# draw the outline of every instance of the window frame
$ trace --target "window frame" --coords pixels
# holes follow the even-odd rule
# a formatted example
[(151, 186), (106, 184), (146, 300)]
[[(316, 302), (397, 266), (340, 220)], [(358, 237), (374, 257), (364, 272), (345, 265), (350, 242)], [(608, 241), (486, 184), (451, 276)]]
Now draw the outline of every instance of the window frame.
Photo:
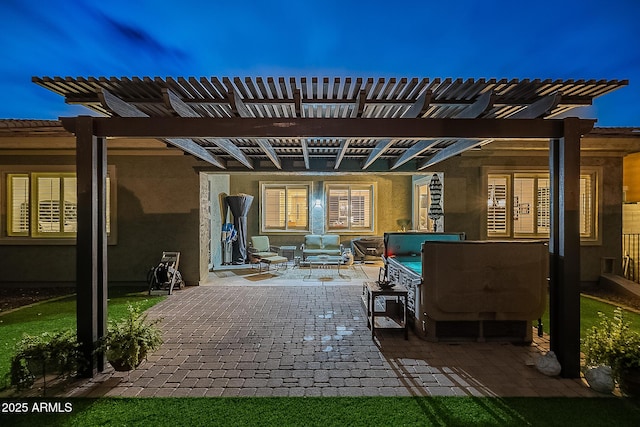
[[(324, 185), (324, 206), (325, 228), (327, 232), (345, 234), (366, 234), (375, 233), (376, 227), (376, 195), (377, 187), (376, 183), (333, 182), (326, 182)], [(347, 219), (348, 226), (344, 228), (331, 227), (330, 222), (330, 205), (329, 200), (331, 188), (343, 189), (347, 189), (348, 193), (347, 210), (348, 208)], [(364, 189), (368, 190), (370, 199), (369, 207), (370, 217), (369, 227), (355, 228), (351, 226), (352, 221), (351, 202), (352, 198), (351, 194), (353, 190), (362, 190)]]
[[(78, 231), (72, 232), (64, 231), (65, 205), (64, 195), (65, 187), (65, 178), (71, 178), (76, 179), (76, 172), (70, 172), (60, 173), (54, 172), (33, 172), (29, 174), (29, 182), (31, 194), (29, 203), (30, 213), (29, 223), (30, 229), (30, 236), (33, 238), (75, 238)], [(51, 178), (59, 180), (59, 185), (60, 193), (57, 200), (58, 204), (59, 220), (58, 231), (51, 231), (49, 232), (41, 231), (41, 215), (40, 211), (43, 200), (39, 195), (40, 184), (39, 178)], [(76, 213), (77, 211), (77, 192), (76, 194)], [(56, 201), (51, 197), (50, 202)], [(77, 189), (77, 180), (76, 182), (76, 191)]]
[[(275, 234), (279, 233), (290, 234), (306, 234), (310, 233), (311, 227), (311, 203), (312, 187), (313, 183), (310, 181), (296, 182), (274, 181), (262, 182), (261, 180), (260, 185), (260, 227), (261, 233)], [(289, 221), (285, 219), (289, 217), (288, 207), (286, 204), (287, 198), (287, 192), (289, 188), (294, 189), (305, 188), (307, 193), (307, 221), (306, 228), (289, 228)], [(266, 191), (272, 188), (284, 188), (285, 192), (285, 207), (284, 218), (285, 216), (284, 228), (266, 228), (266, 218), (267, 210), (265, 204), (267, 200), (266, 195)]]
[[(70, 165), (1, 165), (0, 170), (0, 243), (12, 245), (75, 245), (78, 232), (59, 232), (45, 233), (37, 231), (37, 209), (32, 201), (37, 200), (35, 180), (39, 177), (57, 177), (61, 179), (70, 177), (77, 178), (75, 167)], [(11, 203), (13, 196), (9, 181), (10, 177), (28, 177), (28, 212), (29, 218), (27, 232), (12, 232)], [(107, 196), (110, 203), (110, 208), (107, 219), (110, 227), (107, 237), (107, 244), (117, 244), (117, 180), (116, 169), (115, 165), (108, 165), (107, 172), (109, 187)]]
[[(488, 203), (483, 203), (483, 221), (482, 232), (485, 238), (490, 239), (549, 239), (549, 234), (541, 234), (515, 233), (513, 221), (514, 209), (514, 178), (526, 178), (533, 177), (550, 179), (550, 174), (548, 169), (522, 167), (518, 168), (505, 168), (485, 167), (483, 171), (483, 182), (484, 200), (489, 200), (489, 176), (508, 176), (507, 187), (507, 232), (503, 234), (489, 233), (488, 226)], [(589, 233), (580, 234), (581, 245), (602, 245), (600, 212), (602, 208), (601, 203), (601, 195), (603, 190), (602, 175), (602, 167), (582, 166), (580, 172), (580, 179), (588, 175), (590, 179), (590, 190), (592, 195), (590, 203), (592, 218), (589, 225)], [(538, 208), (538, 200), (536, 196), (536, 213)]]

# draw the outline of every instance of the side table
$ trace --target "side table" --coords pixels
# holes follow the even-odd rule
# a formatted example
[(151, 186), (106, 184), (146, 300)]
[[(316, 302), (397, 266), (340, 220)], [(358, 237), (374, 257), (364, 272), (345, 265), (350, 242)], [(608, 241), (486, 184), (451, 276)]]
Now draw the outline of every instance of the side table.
[[(363, 282), (363, 293), (362, 298), (367, 317), (368, 326), (371, 330), (372, 339), (375, 339), (375, 329), (404, 329), (404, 335), (406, 341), (408, 337), (407, 308), (408, 296), (408, 290), (398, 284), (389, 289), (383, 289), (375, 282)], [(390, 304), (385, 303), (385, 311), (376, 311), (375, 306), (377, 297), (390, 297), (395, 298), (395, 303), (392, 307), (396, 308), (395, 312), (389, 309)]]
[(281, 255), (287, 258), (288, 260), (293, 261), (295, 257), (295, 252), (297, 248), (296, 246), (280, 246)]

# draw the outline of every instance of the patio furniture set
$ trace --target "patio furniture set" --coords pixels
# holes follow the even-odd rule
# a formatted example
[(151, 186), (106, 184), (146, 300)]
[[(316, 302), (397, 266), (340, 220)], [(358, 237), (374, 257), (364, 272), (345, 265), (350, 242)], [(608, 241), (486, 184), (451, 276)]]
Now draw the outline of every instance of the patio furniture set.
[(260, 272), (263, 270), (263, 264), (268, 272), (272, 264), (278, 268), (286, 267), (291, 260), (295, 261), (297, 265), (301, 264), (308, 265), (311, 271), (314, 267), (336, 266), (339, 274), (339, 269), (343, 259), (343, 246), (340, 242), (340, 235), (317, 235), (313, 234), (305, 236), (304, 242), (301, 246), (302, 254), (302, 259), (300, 260), (295, 257), (296, 246), (281, 246), (279, 247), (270, 245), (269, 236), (252, 236), (249, 251), (249, 256), (251, 264), (257, 264)]

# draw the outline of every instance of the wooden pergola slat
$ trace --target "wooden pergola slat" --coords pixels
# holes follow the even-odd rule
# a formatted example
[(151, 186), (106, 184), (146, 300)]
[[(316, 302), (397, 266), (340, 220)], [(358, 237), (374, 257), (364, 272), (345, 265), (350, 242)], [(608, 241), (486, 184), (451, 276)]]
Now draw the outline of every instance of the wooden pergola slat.
[[(249, 109), (243, 102), (237, 90), (234, 90), (229, 94), (233, 109), (240, 117), (245, 118), (253, 117), (253, 113)], [(278, 169), (282, 169), (281, 161), (271, 144), (265, 139), (259, 138), (255, 140), (259, 146)]]
[[(416, 100), (401, 116), (401, 118), (415, 118), (420, 116), (427, 108), (431, 98), (431, 91), (424, 91)], [(385, 139), (378, 142), (361, 168), (366, 169), (378, 159), (395, 141), (391, 139)]]
[[(169, 89), (163, 88), (163, 98), (165, 99), (165, 103), (177, 113), (181, 117), (202, 117), (191, 107), (185, 103), (174, 93)], [(253, 170), (253, 163), (241, 150), (237, 145), (228, 140), (207, 138), (206, 140), (214, 144), (222, 149), (248, 168)]]
[[(454, 116), (456, 118), (475, 118), (479, 116), (488, 109), (492, 105), (494, 96), (492, 91), (488, 91), (483, 94), (477, 99), (475, 103), (465, 108)], [(415, 144), (396, 160), (390, 169), (395, 169), (412, 159), (440, 142), (439, 140), (428, 140), (426, 141), (420, 141)], [(429, 162), (435, 158), (443, 152), (440, 152), (430, 159)], [(463, 144), (459, 146), (461, 148), (465, 145)], [(442, 159), (447, 158), (442, 155)], [(426, 165), (420, 168), (428, 167)]]
[[(167, 142), (196, 157), (224, 170), (226, 167), (222, 162), (204, 148), (198, 144), (189, 139), (181, 138), (166, 138)], [(105, 89), (100, 92), (99, 96), (103, 104), (115, 112), (122, 117), (139, 118), (148, 118), (149, 116), (135, 107), (123, 101)]]

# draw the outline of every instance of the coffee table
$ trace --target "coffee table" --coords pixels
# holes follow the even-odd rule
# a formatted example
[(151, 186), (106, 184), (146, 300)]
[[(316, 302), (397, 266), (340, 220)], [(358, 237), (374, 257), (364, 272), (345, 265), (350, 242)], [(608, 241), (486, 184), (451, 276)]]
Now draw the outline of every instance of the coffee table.
[(295, 257), (295, 252), (297, 248), (296, 246), (287, 245), (285, 246), (280, 246), (281, 255), (287, 258), (291, 261), (293, 261)]
[(342, 256), (319, 255), (314, 256), (307, 256), (306, 261), (309, 265), (309, 274), (306, 278), (310, 278), (312, 274), (314, 265), (316, 268), (329, 267), (335, 265), (337, 268), (338, 275), (340, 275), (340, 266), (342, 262)]

